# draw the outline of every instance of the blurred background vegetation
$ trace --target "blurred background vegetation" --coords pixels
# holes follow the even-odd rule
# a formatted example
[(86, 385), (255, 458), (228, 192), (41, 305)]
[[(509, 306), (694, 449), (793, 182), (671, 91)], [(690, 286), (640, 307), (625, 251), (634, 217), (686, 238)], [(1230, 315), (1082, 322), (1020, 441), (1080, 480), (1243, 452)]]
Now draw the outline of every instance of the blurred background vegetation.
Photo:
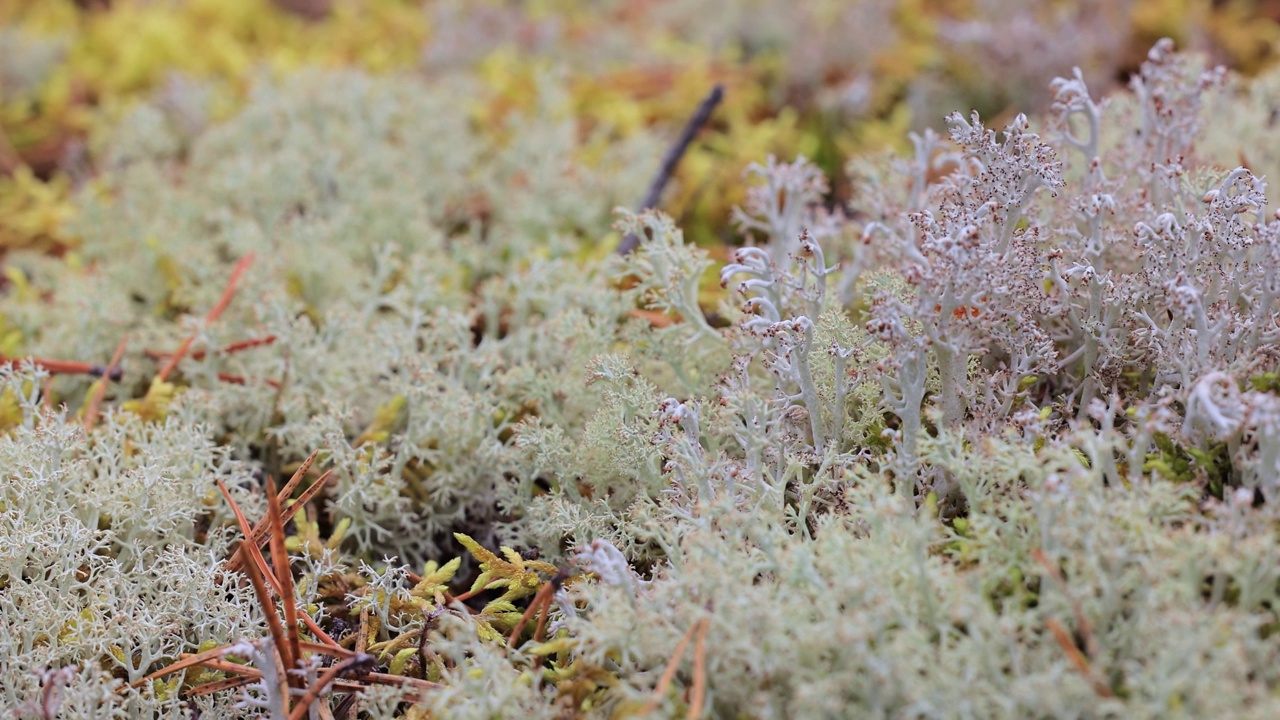
[[(31, 248), (62, 255), (80, 242), (68, 229), (74, 191), (92, 191), (110, 128), (139, 99), (160, 103), (174, 128), (191, 136), (239, 108), (254, 83), (305, 66), (360, 68), (371, 73), (466, 74), (481, 78), (491, 94), (461, 101), (473, 124), (498, 132), (509, 114), (536, 110), (538, 79), (550, 73), (568, 81), (571, 92), (554, 112), (573, 114), (583, 132), (606, 143), (651, 127), (673, 135), (712, 85), (722, 83), (728, 92), (708, 131), (685, 158), (663, 205), (697, 242), (710, 246), (729, 237), (729, 209), (742, 200), (741, 172), (748, 163), (769, 155), (810, 157), (834, 179), (852, 154), (900, 145), (909, 130), (938, 125), (944, 111), (975, 108), (995, 124), (1013, 112), (1042, 108), (1049, 79), (1079, 65), (1101, 96), (1097, 78), (1123, 84), (1155, 39), (1165, 36), (1249, 75), (1274, 62), (1280, 29), (1280, 0), (1264, 0), (383, 0), (0, 0), (0, 249)], [(838, 181), (833, 189), (837, 202), (847, 190)]]

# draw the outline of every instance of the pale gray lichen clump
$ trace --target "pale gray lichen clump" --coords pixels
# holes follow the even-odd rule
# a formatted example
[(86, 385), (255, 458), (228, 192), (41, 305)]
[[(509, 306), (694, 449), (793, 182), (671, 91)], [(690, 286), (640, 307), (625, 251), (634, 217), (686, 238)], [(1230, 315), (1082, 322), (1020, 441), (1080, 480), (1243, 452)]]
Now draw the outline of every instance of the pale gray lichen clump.
[[(221, 479), (254, 521), (266, 512), (255, 469), (279, 470), (319, 449), (335, 476), (323, 506), (346, 540), (321, 552), (297, 547), (298, 600), (323, 626), (341, 610), (321, 603), (320, 584), (343, 572), (360, 579), (346, 610), (377, 617), (378, 640), (426, 631), (439, 684), (413, 712), (460, 718), (669, 716), (740, 717), (1272, 717), (1279, 711), (1280, 471), (1280, 223), (1267, 214), (1266, 181), (1229, 161), (1227, 128), (1242, 145), (1268, 138), (1258, 99), (1159, 43), (1126, 94), (1093, 98), (1081, 73), (1054, 82), (1054, 112), (991, 130), (978, 115), (951, 115), (948, 136), (914, 136), (915, 157), (855, 161), (853, 207), (830, 212), (822, 204), (827, 180), (803, 159), (755, 166), (738, 224), (753, 243), (718, 264), (661, 214), (612, 212), (638, 195), (662, 150), (654, 135), (605, 149), (591, 165), (569, 159), (587, 142), (567, 116), (555, 77), (539, 87), (539, 112), (511, 119), (499, 143), (470, 125), (457, 99), (482, 91), (452, 82), (312, 72), (261, 87), (245, 111), (220, 125), (181, 124), (161, 102), (135, 111), (116, 133), (104, 186), (81, 197), (84, 252), (79, 264), (13, 255), (29, 281), (0, 304), (40, 357), (106, 357), (124, 333), (132, 340), (118, 399), (141, 394), (155, 369), (141, 348), (173, 348), (194, 329), (203, 348), (273, 334), (269, 348), (189, 360), (170, 407), (111, 409), (89, 434), (69, 411), (40, 407), (41, 372), (8, 373), (9, 433), (0, 439), (0, 704), (36, 718), (52, 702), (64, 718), (161, 716), (272, 717), (274, 700), (259, 687), (180, 699), (180, 684), (124, 686), (199, 648), (266, 638), (264, 615), (240, 576), (219, 567), (240, 537), (214, 482)], [(523, 607), (413, 614), (410, 569), (457, 555), (451, 533), (528, 550), (579, 575), (555, 593), (547, 643), (502, 648)], [(173, 322), (215, 304), (233, 262), (251, 251), (259, 258), (218, 323)], [(673, 682), (697, 692), (653, 692), (679, 643), (695, 626), (702, 634)], [(647, 241), (626, 259), (601, 250), (614, 223)], [(404, 712), (393, 690), (376, 689), (362, 705), (371, 718)], [(711, 309), (705, 279), (717, 271), (727, 291)], [(78, 397), (90, 382), (59, 377), (56, 388)]]

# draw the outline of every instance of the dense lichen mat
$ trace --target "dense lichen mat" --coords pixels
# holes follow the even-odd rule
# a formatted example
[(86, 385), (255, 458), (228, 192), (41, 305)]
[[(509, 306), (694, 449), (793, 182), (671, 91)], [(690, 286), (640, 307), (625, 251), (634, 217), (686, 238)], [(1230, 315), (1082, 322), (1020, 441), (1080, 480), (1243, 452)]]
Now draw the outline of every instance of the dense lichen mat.
[[(976, 4), (844, 3), (704, 3), (366, 3), (3, 3), (1, 194), (5, 284), (0, 307), (0, 708), (22, 717), (388, 718), (1275, 717), (1280, 708), (1280, 233), (1263, 176), (1279, 166), (1276, 73), (1247, 79), (1161, 40), (1134, 61), (1120, 39), (1052, 53), (1050, 20), (1090, 22), (1061, 4)], [(717, 82), (725, 96), (684, 156), (658, 211), (633, 212), (689, 115)], [(1018, 68), (978, 54), (962, 72), (954, 60), (1003, 24), (1026, 31), (1009, 37), (1010, 57), (1044, 56)], [(1233, 19), (1214, 16), (1215, 57), (1253, 71), (1266, 54), (1225, 53)], [(1145, 41), (1144, 13), (1161, 2), (1127, 5), (1128, 33)], [(625, 235), (641, 241), (632, 254), (614, 252)]]

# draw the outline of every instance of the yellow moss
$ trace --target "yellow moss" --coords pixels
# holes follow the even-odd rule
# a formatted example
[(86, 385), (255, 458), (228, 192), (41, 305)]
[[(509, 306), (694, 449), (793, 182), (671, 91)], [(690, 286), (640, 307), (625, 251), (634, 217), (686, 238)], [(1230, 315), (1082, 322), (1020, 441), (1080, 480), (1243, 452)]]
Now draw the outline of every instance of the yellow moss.
[(361, 433), (353, 443), (353, 447), (359, 447), (368, 443), (384, 443), (389, 439), (390, 435), (404, 420), (404, 411), (408, 400), (403, 395), (396, 395), (377, 409), (374, 420)]
[[(9, 177), (0, 177), (0, 250), (27, 249), (46, 251), (79, 246), (79, 239), (65, 231), (64, 226), (75, 215), (70, 198), (70, 183), (65, 177), (59, 176), (48, 182), (37, 179), (29, 167), (22, 165)], [(6, 268), (6, 274), (11, 280), (10, 271)]]
[(130, 400), (121, 404), (121, 409), (135, 414), (147, 421), (160, 421), (167, 417), (168, 409), (176, 394), (176, 386), (156, 377), (143, 398)]

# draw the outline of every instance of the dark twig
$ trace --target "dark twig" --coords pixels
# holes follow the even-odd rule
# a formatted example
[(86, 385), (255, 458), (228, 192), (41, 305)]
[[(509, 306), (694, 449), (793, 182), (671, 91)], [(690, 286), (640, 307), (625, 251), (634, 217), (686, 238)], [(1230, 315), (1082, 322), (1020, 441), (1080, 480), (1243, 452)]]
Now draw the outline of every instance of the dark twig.
[[(657, 174), (654, 178), (639, 208), (641, 212), (656, 207), (663, 191), (673, 175), (676, 167), (701, 128), (708, 122), (713, 111), (723, 98), (724, 90), (722, 85), (717, 84), (703, 100), (675, 143), (669, 149)], [(621, 255), (626, 255), (635, 250), (641, 242), (641, 238), (634, 234), (628, 234), (619, 245), (617, 252)]]

